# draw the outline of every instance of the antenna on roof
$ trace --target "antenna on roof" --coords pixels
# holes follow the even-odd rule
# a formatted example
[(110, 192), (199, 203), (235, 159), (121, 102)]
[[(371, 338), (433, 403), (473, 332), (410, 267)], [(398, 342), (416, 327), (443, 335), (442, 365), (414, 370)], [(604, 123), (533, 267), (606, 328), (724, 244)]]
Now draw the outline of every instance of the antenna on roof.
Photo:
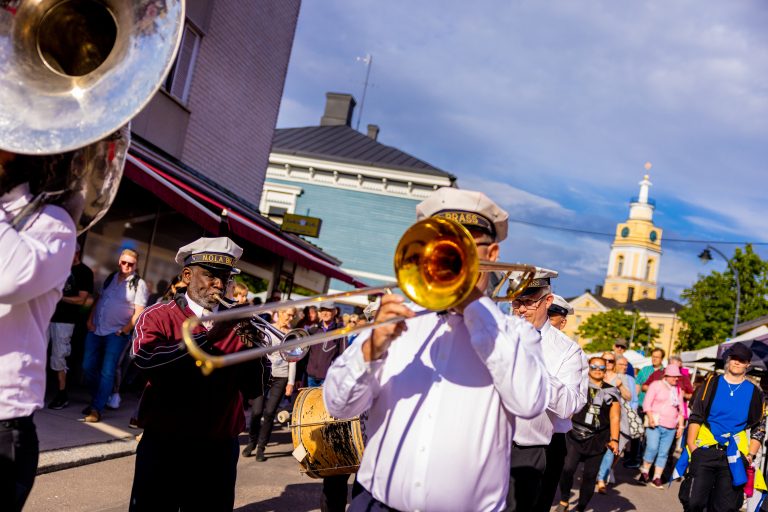
[(360, 108), (356, 125), (356, 129), (358, 132), (363, 113), (364, 106), (365, 102), (366, 94), (369, 82), (369, 78), (372, 65), (372, 60), (373, 58), (371, 54), (366, 54), (366, 57), (357, 57), (356, 60), (362, 62), (366, 65), (366, 73), (364, 85), (364, 88), (360, 105)]

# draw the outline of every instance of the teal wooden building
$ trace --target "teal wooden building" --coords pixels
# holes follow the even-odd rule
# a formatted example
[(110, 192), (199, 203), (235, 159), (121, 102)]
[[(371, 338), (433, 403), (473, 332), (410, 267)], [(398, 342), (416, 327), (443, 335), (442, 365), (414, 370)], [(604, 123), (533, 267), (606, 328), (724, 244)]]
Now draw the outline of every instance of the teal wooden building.
[[(325, 111), (319, 126), (276, 129), (259, 210), (279, 223), (285, 212), (322, 218), (320, 237), (306, 239), (342, 261), (341, 269), (372, 286), (394, 280), (393, 261), (395, 247), (404, 231), (415, 222), (415, 206), (438, 188), (455, 186), (456, 177), (402, 151), (377, 141), (379, 128), (370, 124), (366, 135), (350, 127), (355, 101), (350, 94), (328, 93)], [(350, 289), (350, 285), (332, 279), (329, 291)]]

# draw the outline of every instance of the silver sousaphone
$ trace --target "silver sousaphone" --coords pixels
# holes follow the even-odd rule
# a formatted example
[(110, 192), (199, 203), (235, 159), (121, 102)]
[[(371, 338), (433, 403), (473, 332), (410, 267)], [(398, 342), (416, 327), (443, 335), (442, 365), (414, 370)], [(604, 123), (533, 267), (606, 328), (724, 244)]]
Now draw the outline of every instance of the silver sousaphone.
[(112, 203), (121, 178), (130, 139), (129, 122), (148, 102), (163, 82), (174, 61), (184, 26), (184, 0), (0, 0), (0, 150), (23, 155), (47, 156), (72, 153), (67, 186), (41, 192), (27, 211), (23, 212), (14, 221), (19, 226), (42, 203), (58, 203), (69, 211), (81, 232), (100, 219)]

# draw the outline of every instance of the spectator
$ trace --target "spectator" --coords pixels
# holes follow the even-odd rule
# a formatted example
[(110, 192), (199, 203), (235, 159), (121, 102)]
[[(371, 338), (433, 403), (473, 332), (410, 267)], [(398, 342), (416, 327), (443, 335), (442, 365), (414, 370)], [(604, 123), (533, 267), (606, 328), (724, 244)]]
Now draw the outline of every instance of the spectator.
[(233, 298), (238, 305), (243, 305), (247, 304), (248, 300), (247, 296), (248, 294), (248, 290), (247, 286), (239, 282), (235, 282), (234, 285)]
[(157, 302), (160, 303), (167, 303), (173, 300), (177, 294), (183, 295), (186, 291), (186, 285), (183, 280), (181, 275), (178, 275), (173, 278), (172, 282), (168, 286), (163, 295)]
[[(743, 462), (744, 458), (750, 466), (764, 441), (765, 429), (759, 428), (764, 419), (762, 391), (745, 378), (753, 355), (750, 348), (737, 341), (725, 354), (725, 375), (712, 375), (697, 391), (692, 401), (690, 421), (687, 437), (687, 451), (683, 452), (676, 468), (677, 474), (683, 474), (691, 458), (686, 479), (681, 486), (679, 497), (688, 512), (700, 512), (704, 510), (735, 512), (741, 508), (747, 476)], [(759, 469), (755, 477), (762, 479)]]
[[(637, 397), (634, 377), (626, 373), (628, 362), (624, 356), (615, 356), (615, 361), (616, 373), (621, 383), (621, 412), (619, 446), (618, 451), (620, 455), (631, 440), (632, 442), (629, 421), (629, 414), (627, 409), (631, 409), (635, 414), (636, 420), (637, 402)], [(601, 493), (605, 493), (607, 487), (606, 484), (609, 480), (609, 476), (617, 459), (612, 450), (608, 449), (605, 453), (598, 473), (597, 490)], [(625, 390), (631, 392), (628, 399)]]
[(83, 365), (86, 380), (91, 388), (91, 402), (83, 411), (84, 417), (81, 421), (93, 423), (99, 422), (115, 382), (116, 369), (121, 356), (129, 342), (129, 338), (138, 317), (146, 307), (148, 296), (146, 285), (136, 272), (138, 253), (130, 249), (124, 249), (120, 254), (118, 271), (111, 274), (107, 277), (88, 319), (88, 333), (86, 337)]
[[(621, 338), (617, 338), (614, 343), (614, 352), (617, 357), (623, 356), (628, 348), (628, 343), (626, 339)], [(630, 376), (634, 379), (636, 375), (635, 370), (632, 364), (627, 360), (627, 369), (626, 374)]]
[[(663, 488), (661, 478), (667, 459), (670, 447), (674, 439), (681, 437), (684, 427), (684, 419), (682, 411), (683, 395), (677, 383), (681, 375), (678, 365), (670, 365), (665, 370), (663, 380), (654, 382), (650, 385), (643, 402), (643, 407), (648, 423), (645, 433), (646, 444), (640, 478), (641, 482), (648, 483), (659, 489)], [(653, 479), (649, 476), (650, 468), (655, 461)]]
[(320, 320), (319, 321), (318, 309), (314, 306), (306, 306), (303, 311), (303, 315), (297, 327), (307, 329), (318, 325)]
[(651, 351), (651, 365), (642, 368), (637, 374), (636, 381), (638, 388), (638, 394), (640, 403), (643, 404), (645, 395), (648, 389), (646, 382), (647, 380), (653, 372), (664, 369), (663, 362), (665, 355), (664, 349), (656, 348)]
[[(690, 373), (687, 368), (684, 368), (682, 360), (680, 356), (673, 355), (668, 358), (668, 365), (675, 365), (680, 369), (681, 375), (678, 381), (678, 385), (683, 393), (683, 395), (686, 400), (691, 398), (694, 390), (690, 378)], [(664, 375), (663, 369), (659, 369), (652, 373), (645, 382), (645, 386), (649, 386), (654, 382), (663, 379)], [(687, 419), (687, 408), (685, 414)]]
[[(266, 460), (264, 453), (266, 445), (269, 441), (273, 428), (275, 414), (283, 396), (290, 397), (293, 393), (296, 369), (296, 362), (289, 363), (284, 360), (278, 351), (267, 354), (271, 364), (271, 374), (269, 382), (262, 395), (252, 400), (251, 408), (251, 418), (249, 430), (249, 442), (243, 450), (242, 455), (246, 457), (251, 457), (255, 448), (256, 451), (256, 460), (261, 462)], [(296, 313), (295, 307), (278, 310), (278, 320), (275, 327), (285, 334), (292, 330), (291, 325)], [(282, 344), (282, 339), (275, 336), (270, 336), (272, 346)]]
[(58, 302), (49, 327), (48, 333), (51, 345), (51, 352), (50, 363), (51, 369), (57, 373), (58, 390), (56, 395), (47, 407), (56, 410), (66, 407), (69, 403), (68, 396), (66, 389), (67, 371), (66, 358), (71, 354), (71, 341), (75, 326), (82, 313), (81, 309), (93, 291), (93, 273), (89, 267), (80, 261), (81, 247), (78, 242), (69, 276), (64, 286), (62, 298)]
[[(322, 386), (329, 368), (334, 360), (343, 352), (346, 347), (346, 339), (342, 337), (321, 344), (313, 345), (309, 350), (307, 367), (308, 383), (310, 387)], [(332, 305), (322, 304), (319, 308), (319, 314), (320, 322), (316, 329), (326, 332), (343, 327), (342, 325), (334, 320), (334, 313), (335, 309)]]
[(567, 317), (570, 313), (572, 315), (574, 311), (572, 306), (561, 296), (553, 293), (554, 300), (548, 309), (548, 315), (550, 324), (557, 329), (562, 331), (565, 327), (567, 323)]
[(584, 467), (578, 500), (577, 511), (584, 512), (594, 493), (597, 475), (606, 446), (616, 455), (618, 451), (620, 424), (620, 398), (617, 388), (604, 382), (606, 366), (603, 357), (592, 357), (589, 361), (589, 383), (587, 404), (572, 417), (573, 428), (566, 436), (566, 456), (560, 482), (561, 499), (556, 511), (563, 512), (568, 510), (572, 484), (579, 463), (584, 462)]

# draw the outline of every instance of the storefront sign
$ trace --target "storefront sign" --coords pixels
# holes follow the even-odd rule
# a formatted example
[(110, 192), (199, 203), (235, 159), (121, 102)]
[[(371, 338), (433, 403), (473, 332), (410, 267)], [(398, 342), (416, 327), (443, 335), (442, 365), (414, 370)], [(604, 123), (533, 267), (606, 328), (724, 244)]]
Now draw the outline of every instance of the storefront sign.
[(321, 227), (322, 219), (313, 217), (290, 214), (284, 214), (282, 225), (281, 227), (282, 231), (302, 235), (313, 237), (318, 237)]

